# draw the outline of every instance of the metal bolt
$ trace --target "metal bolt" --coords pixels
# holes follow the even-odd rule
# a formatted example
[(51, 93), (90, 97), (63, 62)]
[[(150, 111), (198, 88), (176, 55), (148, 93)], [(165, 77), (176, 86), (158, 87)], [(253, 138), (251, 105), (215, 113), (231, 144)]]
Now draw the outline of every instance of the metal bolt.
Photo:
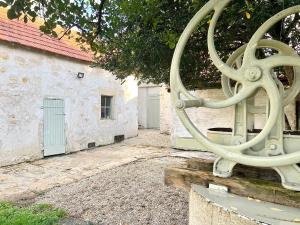
[(253, 82), (259, 80), (261, 77), (262, 73), (260, 69), (261, 68), (255, 67), (251, 67), (247, 69), (245, 75), (245, 76), (249, 81)]
[(273, 144), (272, 144), (269, 146), (270, 150), (276, 150), (277, 149), (277, 145)]
[(179, 109), (183, 109), (184, 107), (184, 102), (182, 100), (178, 100), (176, 103), (176, 107)]

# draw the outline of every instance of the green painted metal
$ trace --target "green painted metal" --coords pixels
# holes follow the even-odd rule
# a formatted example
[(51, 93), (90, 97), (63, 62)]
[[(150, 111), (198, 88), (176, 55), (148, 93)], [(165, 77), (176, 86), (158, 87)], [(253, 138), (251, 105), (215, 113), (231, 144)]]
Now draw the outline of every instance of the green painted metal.
[[(218, 19), (225, 7), (229, 4), (232, 0), (210, 0), (191, 20), (180, 37), (175, 50), (171, 66), (170, 79), (172, 100), (175, 106), (177, 114), (184, 125), (193, 137), (198, 141), (199, 145), (219, 156), (214, 165), (214, 172), (215, 176), (227, 177), (231, 176), (233, 168), (237, 163), (259, 167), (272, 167), (280, 174), (283, 186), (289, 189), (300, 191), (300, 169), (296, 164), (300, 162), (300, 147), (295, 151), (289, 149), (294, 149), (298, 142), (290, 139), (289, 146), (285, 145), (283, 132), (284, 126), (284, 116), (283, 107), (295, 99), (300, 89), (300, 76), (295, 76), (294, 82), (291, 88), (285, 91), (282, 84), (272, 72), (273, 68), (280, 66), (293, 66), (295, 75), (300, 73), (300, 58), (293, 49), (279, 41), (262, 39), (263, 35), (275, 24), (285, 17), (300, 11), (300, 5), (283, 10), (266, 21), (255, 33), (247, 44), (236, 50), (227, 62), (223, 62), (218, 55), (214, 43), (214, 32)], [(202, 19), (212, 11), (214, 13), (209, 25), (207, 42), (210, 56), (214, 64), (222, 74), (222, 86), (227, 99), (220, 101), (210, 101), (196, 97), (186, 90), (181, 81), (179, 70), (181, 58), (187, 41)], [(235, 117), (233, 131), (229, 141), (225, 146), (221, 141), (213, 141), (202, 134), (189, 118), (185, 110), (192, 107), (204, 107), (218, 109), (230, 106), (235, 106)], [(265, 126), (261, 132), (249, 138), (248, 131), (254, 128), (254, 114), (265, 114), (267, 119)], [(269, 104), (264, 108), (255, 106), (253, 97), (259, 89), (264, 89), (268, 96)], [(278, 54), (262, 59), (257, 59), (254, 54), (258, 48), (271, 48), (277, 50)], [(236, 85), (233, 89), (230, 85), (230, 80), (236, 81)], [(222, 138), (222, 134), (218, 135), (214, 134), (215, 140)]]
[(172, 141), (174, 148), (184, 150), (190, 150), (205, 151), (205, 147), (203, 146), (197, 141), (192, 137), (174, 137)]
[(61, 99), (56, 99), (46, 98), (43, 103), (44, 117), (44, 136), (44, 156), (56, 155), (65, 153), (65, 142), (66, 144), (65, 135), (65, 124), (64, 101)]

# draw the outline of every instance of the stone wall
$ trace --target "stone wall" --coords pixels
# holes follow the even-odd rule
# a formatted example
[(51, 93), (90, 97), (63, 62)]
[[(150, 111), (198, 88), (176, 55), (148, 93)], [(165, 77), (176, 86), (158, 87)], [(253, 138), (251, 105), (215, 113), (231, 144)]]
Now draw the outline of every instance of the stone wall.
[[(229, 107), (227, 108), (219, 109), (197, 108), (191, 108), (187, 110), (187, 112), (190, 118), (202, 133), (206, 135), (208, 128), (225, 127), (232, 127), (234, 120), (234, 107)], [(175, 138), (190, 138), (191, 136), (182, 124), (177, 116), (173, 106), (172, 105), (170, 97), (170, 93), (167, 92), (166, 89), (162, 89), (161, 92), (161, 132), (166, 133), (171, 133), (172, 143), (175, 148)], [(225, 99), (222, 89), (208, 89), (206, 90), (200, 90), (193, 92), (194, 95), (203, 98), (211, 100), (221, 100)], [(296, 119), (296, 115), (295, 108), (294, 104), (291, 104), (285, 108), (285, 111), (290, 124), (291, 124), (292, 128), (295, 128)], [(255, 105), (260, 106), (265, 106), (267, 102), (267, 98), (264, 91), (259, 91), (255, 97)], [(263, 129), (266, 119), (264, 115), (255, 115), (255, 129)]]
[(171, 134), (172, 126), (172, 125), (174, 121), (172, 121), (172, 109), (173, 109), (171, 101), (170, 94), (165, 86), (163, 86), (160, 91), (160, 132), (166, 134)]
[[(261, 207), (266, 207), (264, 202), (256, 203), (257, 205), (253, 204), (253, 202), (248, 202), (249, 200), (245, 198), (237, 197), (233, 195), (219, 191), (210, 190), (208, 189), (202, 192), (209, 192), (205, 196), (200, 192), (196, 189), (204, 189), (196, 185), (192, 185), (189, 197), (189, 225), (251, 225), (255, 225), (272, 224), (261, 222), (264, 220), (269, 220), (271, 219), (266, 217), (268, 216), (263, 214), (259, 216), (259, 219), (254, 217), (249, 217), (256, 213), (254, 212), (261, 212), (257, 210), (258, 206)], [(229, 204), (232, 204), (229, 208), (220, 203), (221, 201), (217, 203), (214, 200), (209, 198), (209, 195), (214, 196), (217, 198), (221, 199), (225, 198)], [(242, 205), (248, 210), (247, 215), (243, 212), (247, 210), (242, 210), (238, 209), (233, 206), (236, 199), (243, 202), (239, 204)], [(280, 225), (279, 219), (271, 222), (279, 222)], [(277, 205), (274, 206), (278, 207)]]
[[(65, 117), (66, 151), (73, 152), (86, 149), (88, 143), (95, 142), (97, 146), (113, 143), (115, 135), (125, 135), (125, 138), (136, 136), (138, 127), (137, 120), (137, 100), (138, 90), (136, 81), (130, 76), (123, 85), (110, 73), (98, 68), (92, 68), (82, 62), (40, 52), (32, 49), (28, 49), (1, 43), (0, 48), (0, 166), (36, 159), (43, 157), (43, 99), (49, 97), (65, 99)], [(114, 96), (114, 102), (113, 106), (114, 116), (113, 120), (101, 120), (100, 116), (101, 104), (100, 106), (101, 94)], [(79, 80), (76, 76), (79, 71), (85, 73), (85, 77)]]
[[(233, 121), (233, 107), (227, 107), (229, 108), (219, 109), (197, 108), (191, 108), (187, 110), (187, 112), (191, 119), (196, 125), (202, 133), (206, 134), (207, 129), (214, 127), (232, 127)], [(221, 90), (217, 89), (209, 89), (207, 90), (203, 90), (194, 92), (194, 95), (210, 100), (222, 100), (226, 98)], [(180, 137), (191, 137), (180, 121), (175, 112), (174, 109), (172, 115), (173, 115), (174, 125), (172, 135)]]

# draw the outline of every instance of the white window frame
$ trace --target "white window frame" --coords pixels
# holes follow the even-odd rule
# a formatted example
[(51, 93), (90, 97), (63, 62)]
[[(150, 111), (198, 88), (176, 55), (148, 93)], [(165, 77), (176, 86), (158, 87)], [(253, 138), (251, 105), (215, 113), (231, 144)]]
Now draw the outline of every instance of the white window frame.
[[(103, 94), (101, 94), (100, 107), (100, 119), (103, 120), (114, 120), (114, 99), (115, 99), (113, 95)], [(103, 108), (102, 103), (102, 97), (110, 97), (111, 101), (110, 99), (110, 113), (109, 117), (102, 117), (102, 112)], [(106, 108), (106, 106), (103, 107)], [(106, 113), (105, 111), (104, 113)]]

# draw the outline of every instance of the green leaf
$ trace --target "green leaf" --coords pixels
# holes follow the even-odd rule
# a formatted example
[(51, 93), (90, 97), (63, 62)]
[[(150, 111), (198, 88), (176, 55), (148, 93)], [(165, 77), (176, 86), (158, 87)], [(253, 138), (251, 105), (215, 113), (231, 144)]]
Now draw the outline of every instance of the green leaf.
[(14, 19), (18, 18), (18, 16), (16, 12), (11, 8), (7, 11), (7, 17), (10, 19)]
[(245, 12), (245, 15), (247, 19), (250, 19), (251, 18), (251, 14), (249, 12)]
[(6, 2), (0, 1), (0, 7), (2, 7), (6, 8), (8, 5)]

